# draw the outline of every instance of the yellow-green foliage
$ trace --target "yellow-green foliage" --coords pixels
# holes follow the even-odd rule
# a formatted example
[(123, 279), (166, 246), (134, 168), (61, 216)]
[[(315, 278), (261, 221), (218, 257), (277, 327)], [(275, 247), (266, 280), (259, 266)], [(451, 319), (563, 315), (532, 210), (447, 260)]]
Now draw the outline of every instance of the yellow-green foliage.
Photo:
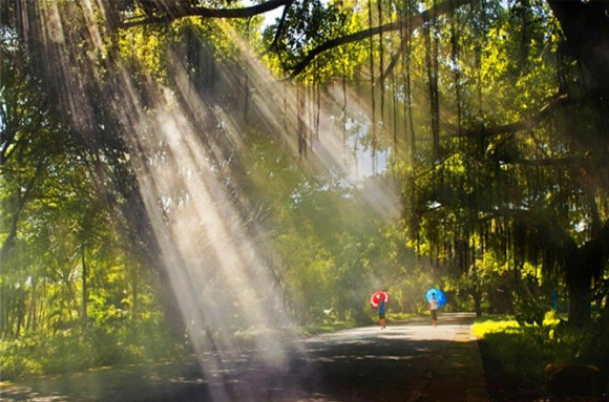
[(486, 335), (490, 333), (506, 332), (510, 332), (512, 330), (517, 330), (519, 326), (518, 322), (514, 319), (511, 319), (507, 317), (501, 317), (497, 318), (491, 319), (486, 319), (482, 321), (475, 322), (472, 328), (474, 335), (479, 338), (485, 338)]
[[(496, 317), (481, 319), (474, 323), (472, 330), (475, 336), (482, 339), (488, 334), (495, 333), (515, 333), (522, 332), (519, 323), (513, 318), (509, 316), (496, 316)], [(546, 314), (543, 322), (544, 327), (554, 327), (560, 323), (560, 319), (555, 311), (551, 311)], [(554, 332), (553, 328), (549, 328), (548, 334)]]
[(147, 25), (132, 27), (127, 30), (120, 31), (117, 44), (120, 56), (126, 65), (159, 82), (165, 84), (169, 81), (170, 74), (174, 74), (170, 67), (172, 60), (172, 52), (183, 52), (185, 47), (191, 45), (191, 42), (208, 51), (208, 56), (219, 62), (234, 59), (237, 53), (236, 38), (249, 36), (246, 31), (247, 25), (242, 21), (228, 22), (224, 20), (192, 18), (179, 19), (167, 25)]

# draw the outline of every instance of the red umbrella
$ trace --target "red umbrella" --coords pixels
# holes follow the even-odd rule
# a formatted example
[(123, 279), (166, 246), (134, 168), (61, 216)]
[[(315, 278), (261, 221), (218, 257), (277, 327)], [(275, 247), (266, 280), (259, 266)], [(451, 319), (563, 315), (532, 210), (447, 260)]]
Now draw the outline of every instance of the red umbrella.
[(372, 295), (370, 300), (371, 304), (374, 308), (378, 308), (380, 301), (384, 300), (386, 304), (388, 301), (388, 296), (386, 292), (382, 291), (378, 291)]

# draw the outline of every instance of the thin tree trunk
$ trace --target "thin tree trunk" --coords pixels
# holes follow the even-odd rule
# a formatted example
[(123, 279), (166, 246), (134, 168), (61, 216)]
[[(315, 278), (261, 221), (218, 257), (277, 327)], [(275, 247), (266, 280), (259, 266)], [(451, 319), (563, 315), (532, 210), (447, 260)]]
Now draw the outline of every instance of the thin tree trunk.
[(88, 284), (87, 282), (88, 272), (85, 255), (86, 247), (84, 241), (81, 246), (82, 278), (82, 304), (81, 319), (83, 328), (86, 328), (87, 324), (87, 315), (88, 293)]
[(138, 268), (137, 263), (134, 263), (132, 259), (130, 259), (131, 263), (132, 277), (132, 322), (135, 323), (137, 318), (138, 306), (138, 287), (139, 281)]
[(36, 278), (32, 278), (32, 283), (29, 307), (28, 310), (28, 315), (26, 325), (26, 329), (29, 331), (36, 331), (36, 316), (37, 296), (36, 298), (37, 292), (37, 282), (38, 282)]

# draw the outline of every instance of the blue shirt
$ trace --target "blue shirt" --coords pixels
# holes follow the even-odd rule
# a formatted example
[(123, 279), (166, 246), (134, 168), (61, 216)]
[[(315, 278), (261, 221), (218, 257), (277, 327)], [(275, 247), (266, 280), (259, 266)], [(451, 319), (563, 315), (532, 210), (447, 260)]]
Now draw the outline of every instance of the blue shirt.
[(381, 300), (379, 304), (378, 311), (380, 313), (385, 313), (386, 305), (386, 304), (385, 300)]

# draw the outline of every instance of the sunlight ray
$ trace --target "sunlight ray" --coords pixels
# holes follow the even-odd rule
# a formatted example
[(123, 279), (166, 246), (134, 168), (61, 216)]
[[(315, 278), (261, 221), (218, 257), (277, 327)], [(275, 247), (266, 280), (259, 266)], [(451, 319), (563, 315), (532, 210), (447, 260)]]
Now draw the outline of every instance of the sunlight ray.
[[(232, 188), (231, 172), (244, 150), (244, 137), (249, 129), (247, 118), (241, 119), (235, 111), (223, 110), (221, 106), (199, 95), (184, 66), (175, 55), (171, 55), (171, 70), (177, 84), (175, 89), (152, 87), (146, 88), (149, 98), (144, 105), (140, 96), (142, 83), (137, 84), (120, 65), (100, 64), (97, 58), (103, 51), (103, 34), (94, 12), (104, 4), (87, 1), (82, 9), (87, 22), (89, 35), (84, 68), (113, 101), (113, 112), (123, 124), (129, 155), (162, 258), (189, 334), (188, 338), (199, 358), (213, 352), (218, 356), (213, 365), (208, 358), (201, 368), (207, 374), (231, 370), (231, 357), (241, 348), (234, 335), (241, 329), (285, 329), (292, 326), (289, 314), (281, 309), (283, 295), (268, 290), (275, 289), (267, 264), (254, 242), (259, 226), (250, 227), (244, 202)], [(343, 137), (343, 131), (334, 121), (342, 112), (330, 89), (321, 96), (319, 126), (314, 128), (311, 116), (301, 116), (297, 84), (278, 83), (237, 35), (231, 35), (239, 46), (243, 69), (248, 75), (253, 95), (253, 115), (263, 116), (261, 122), (287, 146), (302, 165), (319, 174), (338, 170), (346, 183), (357, 186), (357, 156)], [(62, 100), (75, 124), (91, 142), (96, 139), (91, 99), (86, 99), (85, 80), (73, 67), (69, 47), (76, 48), (62, 23), (62, 18), (56, 6), (39, 7), (51, 72), (61, 87)], [(285, 367), (286, 351), (278, 332), (267, 331), (253, 336), (253, 346), (264, 363), (279, 368)], [(375, 187), (363, 187), (369, 194), (365, 198), (374, 208), (391, 202), (398, 211), (398, 201), (380, 184)], [(307, 155), (302, 157), (296, 133), (303, 124), (309, 139)], [(230, 83), (243, 82), (227, 69), (224, 81)], [(311, 138), (317, 130), (320, 138)], [(219, 400), (227, 397), (220, 391)], [(313, 99), (304, 98), (308, 105)]]

